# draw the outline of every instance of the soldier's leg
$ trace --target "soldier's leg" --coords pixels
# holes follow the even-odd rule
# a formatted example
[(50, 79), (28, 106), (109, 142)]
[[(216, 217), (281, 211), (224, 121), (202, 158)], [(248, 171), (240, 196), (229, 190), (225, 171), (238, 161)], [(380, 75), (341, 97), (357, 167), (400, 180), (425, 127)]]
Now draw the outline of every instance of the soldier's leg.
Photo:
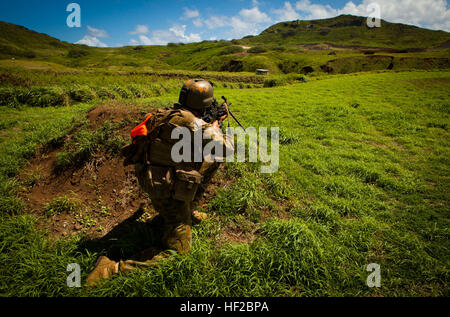
[[(163, 219), (163, 235), (162, 240), (163, 248), (176, 251), (181, 254), (188, 253), (192, 245), (192, 234), (191, 230), (192, 220), (192, 214), (191, 203), (172, 199), (163, 199), (165, 200), (152, 199), (152, 203), (155, 208)], [(104, 270), (103, 266), (97, 265), (93, 273), (89, 283), (93, 285), (97, 283), (99, 279), (103, 278), (107, 279), (119, 271), (123, 273), (131, 272), (138, 268), (144, 268), (158, 265), (159, 262), (169, 257), (170, 253), (162, 250), (154, 249), (148, 249), (141, 252), (139, 260), (128, 260), (117, 262), (108, 260), (108, 266), (107, 275), (103, 274)], [(115, 269), (108, 269), (113, 266)]]
[(156, 202), (157, 207), (154, 208), (159, 209), (159, 212), (164, 221), (163, 228), (163, 235), (162, 242), (164, 248), (174, 250), (181, 254), (185, 254), (189, 252), (192, 244), (192, 234), (191, 230), (192, 220), (192, 215), (191, 204), (192, 203), (173, 199), (170, 199)]
[[(163, 232), (162, 243), (165, 250), (173, 250), (181, 254), (185, 254), (188, 253), (192, 245), (192, 236), (191, 227), (192, 223), (191, 216), (191, 204), (181, 201), (172, 199), (158, 200), (153, 198), (152, 203), (155, 208), (163, 219)], [(169, 257), (170, 253), (164, 250), (152, 249), (147, 249), (140, 253), (139, 260), (132, 260), (120, 261), (119, 270), (124, 273), (133, 271), (137, 268), (143, 268), (155, 266), (161, 261)]]
[(207, 188), (210, 184), (212, 179), (217, 171), (222, 164), (218, 162), (214, 162), (209, 164), (203, 163), (201, 171), (203, 176), (203, 181), (199, 186), (192, 205), (192, 220), (193, 224), (198, 224), (207, 219), (207, 214), (203, 212), (196, 210), (199, 202), (203, 196)]

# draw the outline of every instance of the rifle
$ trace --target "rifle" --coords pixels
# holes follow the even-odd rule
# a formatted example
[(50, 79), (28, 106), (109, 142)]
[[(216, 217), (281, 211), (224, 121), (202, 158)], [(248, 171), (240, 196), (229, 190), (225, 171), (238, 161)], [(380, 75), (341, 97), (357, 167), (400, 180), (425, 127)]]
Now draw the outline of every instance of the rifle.
[[(206, 109), (202, 118), (205, 122), (210, 123), (211, 123), (217, 120), (223, 116), (229, 114), (244, 131), (245, 133), (245, 129), (239, 121), (229, 109), (229, 107), (232, 103), (228, 103), (226, 98), (223, 95), (222, 98), (224, 101), (220, 106), (216, 99), (214, 99), (213, 104), (212, 102), (211, 106)], [(222, 122), (220, 122), (220, 127), (222, 127)]]

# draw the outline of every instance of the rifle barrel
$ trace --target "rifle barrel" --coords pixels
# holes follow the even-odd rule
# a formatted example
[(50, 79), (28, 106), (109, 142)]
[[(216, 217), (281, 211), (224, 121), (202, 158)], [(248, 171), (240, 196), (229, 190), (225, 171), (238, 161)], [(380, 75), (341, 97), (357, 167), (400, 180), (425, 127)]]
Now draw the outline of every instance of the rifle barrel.
[(244, 131), (245, 133), (246, 131), (246, 130), (238, 120), (229, 109), (229, 113), (236, 122)]
[(228, 112), (236, 122), (244, 131), (245, 133), (246, 131), (246, 130), (238, 120), (229, 109), (228, 106), (232, 104), (231, 102), (228, 104), (226, 97), (222, 96), (222, 98), (225, 102), (227, 104)]

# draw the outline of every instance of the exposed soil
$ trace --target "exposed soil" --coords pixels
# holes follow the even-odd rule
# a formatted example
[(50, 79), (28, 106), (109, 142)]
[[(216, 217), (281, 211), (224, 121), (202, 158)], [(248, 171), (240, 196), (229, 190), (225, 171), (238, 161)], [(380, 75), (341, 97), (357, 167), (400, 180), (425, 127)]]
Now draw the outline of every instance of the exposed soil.
[[(152, 210), (144, 194), (139, 188), (132, 166), (124, 167), (122, 157), (111, 157), (102, 153), (98, 153), (88, 162), (82, 166), (62, 171), (55, 171), (57, 153), (61, 152), (64, 141), (69, 140), (76, 132), (75, 128), (65, 139), (55, 145), (41, 148), (36, 156), (30, 160), (28, 165), (20, 175), (21, 180), (26, 180), (33, 176), (35, 178), (30, 187), (24, 188), (21, 193), (30, 210), (35, 214), (43, 216), (40, 225), (48, 229), (55, 238), (72, 234), (83, 231), (92, 236), (100, 236), (105, 234), (116, 225), (133, 214), (140, 206), (151, 215)], [(143, 110), (130, 108), (127, 104), (117, 102), (96, 107), (85, 116), (89, 120), (91, 128), (95, 130), (107, 120), (116, 121), (126, 120), (127, 126), (117, 133), (123, 137), (127, 138), (131, 128), (144, 117)], [(65, 196), (80, 205), (80, 209), (74, 214), (61, 213), (48, 218), (43, 215), (45, 207), (52, 199)]]
[[(90, 238), (100, 238), (108, 234), (119, 224), (136, 214), (140, 214), (140, 219), (147, 222), (157, 214), (152, 207), (150, 201), (139, 187), (133, 166), (123, 167), (123, 158), (102, 153), (98, 153), (88, 162), (82, 166), (56, 172), (55, 167), (57, 154), (61, 151), (65, 141), (73, 137), (77, 130), (75, 127), (64, 140), (41, 148), (36, 155), (23, 170), (18, 178), (31, 184), (22, 188), (21, 195), (27, 205), (29, 212), (39, 216), (38, 226), (50, 231), (49, 235), (55, 239), (83, 232)], [(107, 120), (116, 121), (126, 120), (126, 126), (117, 132), (125, 139), (129, 139), (129, 131), (145, 118), (145, 114), (152, 109), (133, 108), (132, 105), (121, 102), (112, 102), (105, 105), (101, 105), (91, 110), (86, 116), (93, 131), (99, 127)], [(73, 213), (63, 213), (50, 216), (46, 216), (45, 211), (47, 204), (55, 198), (67, 196), (81, 208)], [(206, 190), (198, 206), (205, 206), (207, 201), (214, 193), (218, 186), (229, 186), (230, 180), (215, 178)]]

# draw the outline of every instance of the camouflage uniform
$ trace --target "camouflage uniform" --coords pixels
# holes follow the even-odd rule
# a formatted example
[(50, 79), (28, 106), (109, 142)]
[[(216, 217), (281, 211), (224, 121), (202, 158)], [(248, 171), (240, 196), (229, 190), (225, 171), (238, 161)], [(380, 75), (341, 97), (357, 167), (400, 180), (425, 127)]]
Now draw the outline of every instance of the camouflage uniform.
[[(224, 152), (233, 148), (232, 143), (219, 129), (199, 119), (189, 110), (177, 105), (175, 107), (161, 110), (148, 122), (149, 130), (153, 129), (160, 119), (169, 113), (165, 123), (159, 128), (147, 154), (149, 165), (140, 163), (135, 165), (136, 171), (140, 186), (148, 193), (151, 198), (152, 204), (163, 220), (163, 231), (162, 244), (164, 248), (176, 251), (181, 254), (189, 253), (192, 243), (192, 211), (220, 164), (216, 162), (193, 162), (193, 147), (192, 150), (191, 162), (174, 163), (171, 157), (171, 147), (178, 141), (171, 138), (172, 130), (177, 127), (187, 127), (191, 133), (191, 140), (194, 140), (194, 133), (200, 122), (203, 134), (207, 135), (208, 139), (202, 139), (202, 148), (210, 142), (218, 142), (223, 148)], [(151, 184), (152, 180), (148, 170), (153, 166), (161, 167), (175, 170), (194, 171), (200, 172), (203, 177), (192, 201), (175, 199), (172, 189), (169, 197), (164, 197), (168, 194), (155, 191)], [(150, 266), (169, 255), (165, 252), (148, 251), (141, 254), (141, 261), (122, 261), (118, 270), (127, 271), (137, 266)], [(174, 184), (180, 180), (174, 179)]]
[[(142, 189), (148, 193), (154, 207), (163, 220), (163, 232), (162, 243), (164, 250), (173, 250), (181, 254), (188, 253), (192, 245), (192, 234), (191, 229), (193, 208), (200, 198), (209, 182), (220, 165), (216, 159), (221, 159), (217, 154), (215, 162), (209, 162), (203, 159), (203, 150), (206, 145), (213, 141), (216, 149), (221, 146), (224, 154), (233, 149), (232, 140), (223, 134), (218, 127), (207, 123), (200, 119), (194, 112), (200, 113), (213, 102), (213, 89), (210, 83), (200, 79), (189, 80), (184, 84), (180, 94), (179, 103), (171, 108), (157, 110), (152, 116), (148, 116), (145, 122), (134, 129), (144, 129), (145, 133), (133, 137), (133, 143), (123, 149), (122, 153), (126, 158), (123, 165), (135, 164), (136, 175)], [(155, 266), (159, 261), (167, 257), (169, 253), (162, 250), (152, 249), (146, 249), (137, 256), (137, 260), (130, 260), (115, 262), (104, 256), (100, 257), (93, 272), (88, 276), (87, 286), (95, 286), (101, 278), (108, 278), (119, 271), (126, 272), (133, 270), (137, 267)], [(188, 128), (191, 138), (191, 157), (190, 162), (173, 162), (171, 153), (173, 145), (179, 141), (171, 137), (173, 130), (178, 127)], [(195, 148), (195, 137), (201, 128), (202, 142), (200, 149)], [(195, 162), (195, 151), (201, 150), (200, 162)]]

